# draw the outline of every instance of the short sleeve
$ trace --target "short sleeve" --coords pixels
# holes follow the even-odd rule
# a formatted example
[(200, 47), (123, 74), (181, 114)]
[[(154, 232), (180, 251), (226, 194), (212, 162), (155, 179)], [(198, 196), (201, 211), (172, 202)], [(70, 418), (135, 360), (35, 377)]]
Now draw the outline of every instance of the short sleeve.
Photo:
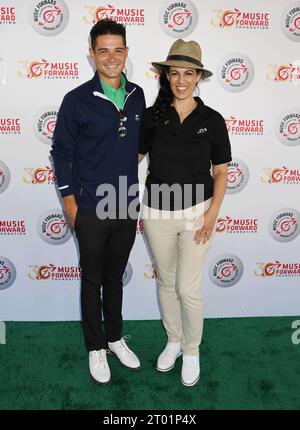
[(154, 125), (150, 109), (146, 109), (143, 114), (141, 119), (140, 130), (139, 151), (139, 153), (144, 155), (148, 153), (150, 149), (150, 144), (153, 133), (153, 127)]
[(213, 144), (211, 156), (211, 161), (213, 165), (223, 164), (232, 161), (231, 151), (231, 147), (228, 132), (224, 118), (220, 115), (216, 118), (215, 129), (215, 138)]

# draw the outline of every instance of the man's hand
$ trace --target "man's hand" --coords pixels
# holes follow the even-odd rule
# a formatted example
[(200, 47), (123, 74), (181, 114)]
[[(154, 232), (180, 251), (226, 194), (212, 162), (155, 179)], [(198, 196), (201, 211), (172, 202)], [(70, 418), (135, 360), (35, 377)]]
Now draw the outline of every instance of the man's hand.
[(78, 207), (74, 195), (71, 195), (63, 198), (65, 209), (66, 212), (71, 223), (74, 229), (76, 214), (77, 216)]

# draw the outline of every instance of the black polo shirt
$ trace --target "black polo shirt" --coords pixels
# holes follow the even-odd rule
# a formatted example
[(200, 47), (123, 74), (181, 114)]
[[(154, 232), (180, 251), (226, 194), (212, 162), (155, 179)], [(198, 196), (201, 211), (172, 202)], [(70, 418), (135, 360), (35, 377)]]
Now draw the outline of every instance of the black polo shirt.
[[(211, 164), (216, 165), (226, 163), (232, 160), (230, 143), (227, 128), (223, 117), (216, 111), (205, 105), (200, 98), (196, 97), (197, 107), (185, 119), (182, 124), (175, 108), (170, 106), (167, 110), (163, 126), (158, 126), (154, 120), (154, 112), (152, 106), (144, 111), (140, 127), (140, 140), (139, 153), (144, 154), (149, 153), (149, 171), (146, 182), (149, 199), (143, 203), (157, 209), (176, 210), (197, 204), (212, 197), (214, 182), (210, 172)], [(178, 199), (174, 199), (172, 192), (167, 206), (163, 200), (151, 197), (151, 188), (152, 184), (160, 185), (165, 184), (169, 185), (180, 184), (182, 191), (182, 196), (178, 207)], [(184, 184), (191, 184), (192, 192), (192, 201), (188, 205), (184, 200)], [(197, 192), (196, 184), (204, 184), (204, 194)]]

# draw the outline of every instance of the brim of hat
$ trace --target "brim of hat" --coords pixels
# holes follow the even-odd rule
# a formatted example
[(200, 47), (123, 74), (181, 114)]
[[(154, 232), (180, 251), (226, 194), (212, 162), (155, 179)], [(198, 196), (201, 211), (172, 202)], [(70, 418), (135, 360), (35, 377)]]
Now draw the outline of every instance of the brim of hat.
[(205, 79), (213, 75), (212, 71), (207, 70), (187, 61), (182, 61), (168, 60), (170, 61), (160, 62), (154, 62), (150, 63), (157, 69), (161, 69), (165, 66), (181, 67), (186, 68), (201, 70), (202, 72), (202, 79)]

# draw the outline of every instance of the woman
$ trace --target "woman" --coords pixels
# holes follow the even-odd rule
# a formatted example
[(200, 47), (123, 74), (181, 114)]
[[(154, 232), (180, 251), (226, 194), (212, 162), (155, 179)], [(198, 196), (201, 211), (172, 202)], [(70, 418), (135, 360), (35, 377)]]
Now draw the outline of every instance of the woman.
[[(164, 372), (171, 370), (175, 366), (176, 358), (183, 354), (181, 377), (182, 385), (191, 386), (196, 385), (200, 375), (199, 346), (201, 342), (203, 322), (203, 301), (199, 285), (205, 258), (214, 234), (217, 218), (227, 185), (227, 164), (231, 159), (231, 150), (225, 121), (219, 113), (204, 104), (200, 98), (192, 96), (199, 80), (209, 77), (212, 73), (204, 68), (201, 61), (201, 48), (196, 41), (186, 42), (180, 39), (172, 45), (166, 61), (151, 63), (160, 70), (160, 90), (154, 105), (146, 110), (141, 123), (140, 161), (148, 152), (149, 164), (142, 216), (144, 229), (153, 257), (157, 274), (158, 293), (164, 326), (168, 337), (168, 343), (158, 358), (157, 370)], [(172, 192), (167, 193), (169, 186)]]

